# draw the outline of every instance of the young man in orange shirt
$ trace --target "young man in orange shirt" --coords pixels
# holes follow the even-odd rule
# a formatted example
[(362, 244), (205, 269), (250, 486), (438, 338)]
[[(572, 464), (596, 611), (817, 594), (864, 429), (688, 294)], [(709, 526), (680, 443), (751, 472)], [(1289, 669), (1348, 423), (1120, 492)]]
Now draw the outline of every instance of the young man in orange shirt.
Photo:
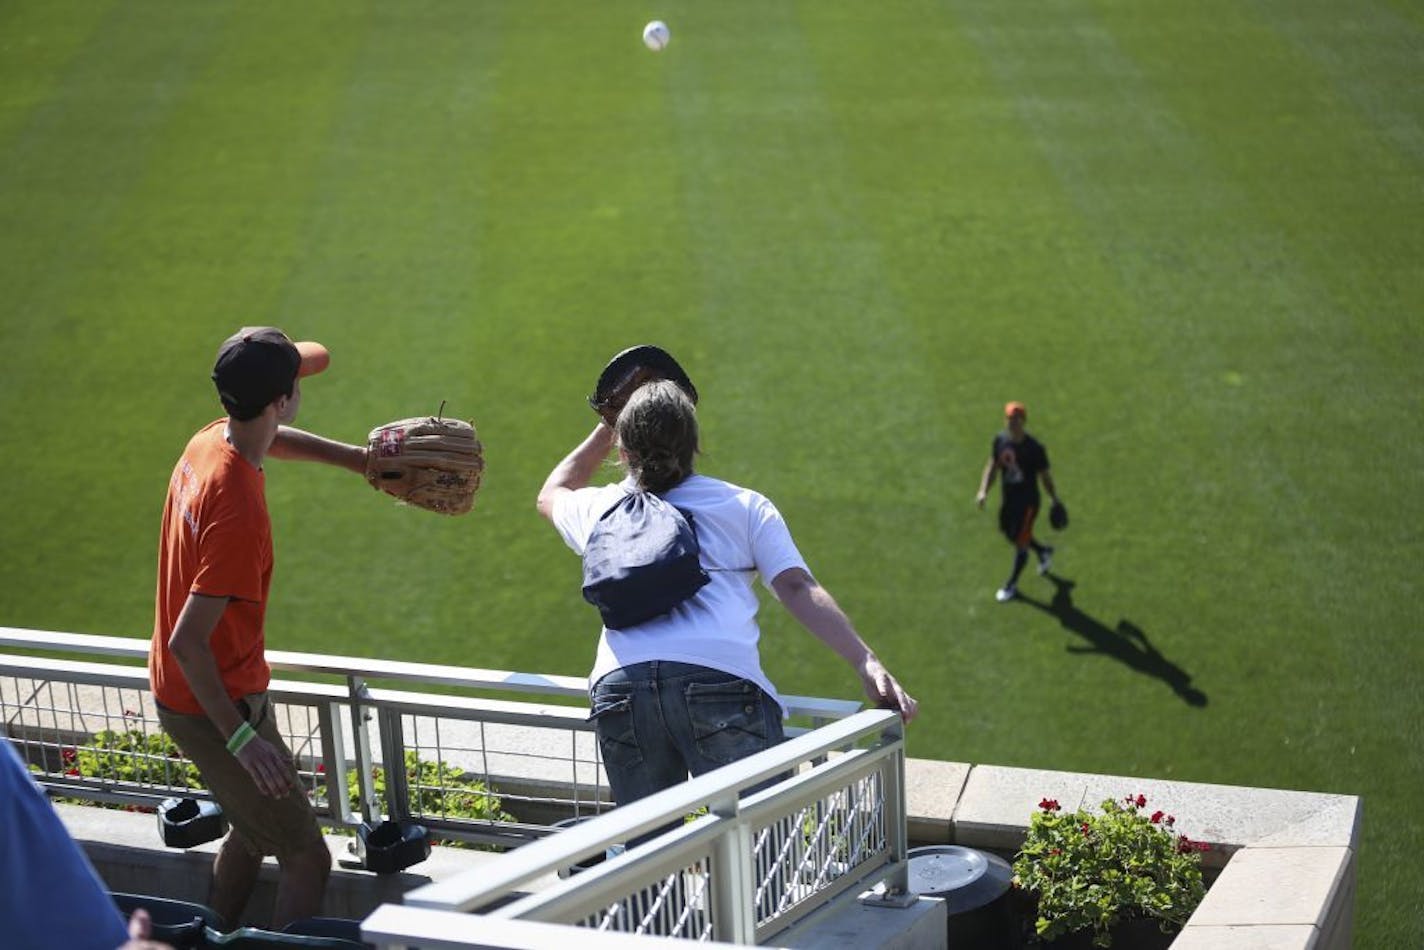
[(288, 426), (295, 418), (301, 401), (301, 378), (324, 370), (329, 356), (319, 343), (294, 343), (276, 328), (244, 328), (221, 345), (212, 375), (227, 416), (205, 426), (189, 442), (172, 473), (162, 521), (154, 629), (149, 658), (150, 682), (162, 726), (197, 767), (232, 828), (215, 858), (209, 905), (234, 926), (252, 894), (264, 855), (275, 855), (281, 868), (272, 929), (320, 913), (331, 860), (310, 802), (298, 779), (293, 758), (275, 727), (266, 693), (271, 673), (265, 658), (264, 617), (273, 566), (271, 525), (266, 504), (263, 464), (266, 457), (323, 462), (364, 474), (366, 448), (328, 440)]

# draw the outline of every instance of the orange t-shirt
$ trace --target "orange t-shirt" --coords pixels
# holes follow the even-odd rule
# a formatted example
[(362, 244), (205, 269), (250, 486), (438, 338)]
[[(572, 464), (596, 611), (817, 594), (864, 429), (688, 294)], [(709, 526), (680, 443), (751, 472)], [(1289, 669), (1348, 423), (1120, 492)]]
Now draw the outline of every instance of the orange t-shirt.
[(211, 636), (210, 645), (228, 695), (233, 699), (268, 688), (271, 671), (265, 659), (264, 618), (273, 565), (271, 526), (265, 500), (265, 477), (224, 438), (226, 419), (219, 419), (200, 430), (189, 442), (173, 471), (164, 510), (160, 537), (154, 631), (149, 656), (150, 685), (155, 698), (167, 708), (192, 715), (204, 712), (167, 644), (190, 593), (231, 598)]

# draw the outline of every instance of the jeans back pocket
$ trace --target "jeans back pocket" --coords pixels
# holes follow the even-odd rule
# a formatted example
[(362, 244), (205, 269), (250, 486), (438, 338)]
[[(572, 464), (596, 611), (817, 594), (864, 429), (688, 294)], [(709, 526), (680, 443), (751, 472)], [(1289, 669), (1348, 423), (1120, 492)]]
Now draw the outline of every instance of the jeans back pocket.
[(718, 683), (689, 683), (685, 689), (685, 698), (694, 741), (699, 754), (720, 765), (739, 760), (770, 747), (766, 725), (763, 691), (754, 683), (744, 678)]
[(589, 719), (594, 725), (602, 756), (606, 767), (630, 767), (640, 762), (642, 758), (638, 743), (634, 722), (632, 687), (621, 684), (597, 686), (590, 695), (591, 707)]

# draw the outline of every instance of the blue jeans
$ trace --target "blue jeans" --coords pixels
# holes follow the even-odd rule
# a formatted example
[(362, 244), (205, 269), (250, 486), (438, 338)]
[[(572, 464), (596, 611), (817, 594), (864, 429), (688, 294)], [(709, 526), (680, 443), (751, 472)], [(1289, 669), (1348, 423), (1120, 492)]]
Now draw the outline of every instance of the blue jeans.
[(635, 801), (722, 766), (769, 748), (785, 740), (779, 705), (754, 682), (719, 670), (673, 661), (653, 661), (630, 665), (603, 676), (590, 690), (591, 714), (612, 793), (619, 806)]

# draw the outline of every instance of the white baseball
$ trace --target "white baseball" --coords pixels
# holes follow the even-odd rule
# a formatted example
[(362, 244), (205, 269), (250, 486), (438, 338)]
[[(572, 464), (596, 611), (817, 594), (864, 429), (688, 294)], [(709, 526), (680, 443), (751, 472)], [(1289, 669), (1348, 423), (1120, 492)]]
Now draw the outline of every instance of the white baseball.
[(646, 46), (653, 51), (659, 51), (666, 47), (670, 41), (670, 32), (666, 24), (658, 19), (650, 22), (644, 27), (642, 37)]

